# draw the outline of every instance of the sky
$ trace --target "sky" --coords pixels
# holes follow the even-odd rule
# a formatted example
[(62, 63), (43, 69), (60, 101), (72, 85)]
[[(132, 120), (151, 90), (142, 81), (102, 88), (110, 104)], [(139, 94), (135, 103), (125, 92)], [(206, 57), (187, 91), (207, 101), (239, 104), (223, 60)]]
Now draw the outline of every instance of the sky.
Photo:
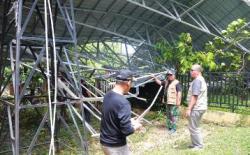
[[(131, 56), (135, 51), (133, 47), (132, 46), (127, 44), (127, 47), (129, 56)], [(126, 48), (125, 44), (122, 44), (122, 54), (126, 55)]]

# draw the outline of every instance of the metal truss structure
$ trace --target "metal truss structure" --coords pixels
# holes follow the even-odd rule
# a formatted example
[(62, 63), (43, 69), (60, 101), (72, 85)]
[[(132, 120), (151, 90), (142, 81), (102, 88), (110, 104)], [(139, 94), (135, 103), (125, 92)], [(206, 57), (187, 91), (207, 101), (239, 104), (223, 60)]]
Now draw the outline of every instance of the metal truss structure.
[[(138, 76), (135, 84), (136, 94), (130, 94), (126, 97), (135, 97), (143, 101), (144, 99), (138, 97), (139, 87), (152, 81), (148, 78), (148, 74), (165, 71), (167, 66), (155, 63), (154, 58), (159, 53), (154, 49), (154, 45), (160, 38), (174, 43), (180, 31), (195, 31), (197, 43), (203, 35), (222, 37), (220, 25), (206, 16), (198, 8), (208, 2), (204, 0), (185, 2), (174, 0), (95, 0), (88, 1), (82, 0), (35, 0), (31, 1), (19, 0), (3, 0), (0, 7), (1, 18), (0, 55), (0, 78), (5, 80), (0, 80), (0, 102), (3, 114), (0, 118), (0, 148), (3, 147), (3, 139), (10, 137), (6, 143), (10, 146), (0, 153), (11, 152), (16, 155), (23, 153), (31, 154), (36, 147), (43, 145), (47, 146), (49, 154), (55, 154), (60, 144), (71, 149), (60, 137), (60, 130), (65, 129), (75, 141), (79, 148), (78, 153), (88, 154), (87, 137), (87, 131), (94, 137), (99, 133), (84, 119), (84, 107), (99, 121), (101, 113), (93, 102), (102, 102), (105, 91), (111, 88), (113, 74), (122, 68), (129, 68), (137, 72)], [(25, 140), (22, 129), (25, 124), (23, 119), (25, 111), (37, 113), (41, 119), (36, 121), (36, 131)], [(248, 44), (237, 42), (236, 46), (244, 52), (249, 52)], [(150, 110), (162, 88), (162, 86), (150, 106), (139, 118), (149, 122), (142, 117)], [(13, 96), (5, 96), (8, 86), (13, 86)], [(88, 89), (92, 97), (83, 97), (82, 88)], [(117, 48), (116, 43), (125, 46), (125, 52), (117, 51), (123, 49)], [(134, 48), (134, 54), (129, 53), (128, 46)], [(80, 84), (83, 78), (87, 86)], [(40, 136), (45, 136), (45, 140), (41, 140)], [(112, 68), (104, 68), (105, 64)], [(46, 134), (41, 133), (46, 129)], [(70, 124), (66, 118), (70, 118)], [(91, 107), (87, 106), (86, 101)], [(232, 0), (231, 3), (237, 3)], [(9, 73), (7, 68), (11, 69)], [(175, 29), (178, 25), (179, 29)], [(134, 115), (139, 115), (133, 112)]]

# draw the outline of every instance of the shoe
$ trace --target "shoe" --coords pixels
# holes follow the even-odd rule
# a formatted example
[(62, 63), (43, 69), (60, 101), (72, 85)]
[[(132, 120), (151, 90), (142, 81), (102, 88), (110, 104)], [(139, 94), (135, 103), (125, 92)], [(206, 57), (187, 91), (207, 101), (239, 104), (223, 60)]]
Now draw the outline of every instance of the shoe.
[(171, 129), (169, 132), (170, 135), (175, 133), (177, 131), (175, 129)]
[(192, 145), (188, 145), (188, 148), (192, 149), (192, 148), (196, 147), (195, 146), (191, 144)]
[(203, 149), (203, 147), (193, 146), (194, 147), (190, 149), (193, 151), (198, 151)]

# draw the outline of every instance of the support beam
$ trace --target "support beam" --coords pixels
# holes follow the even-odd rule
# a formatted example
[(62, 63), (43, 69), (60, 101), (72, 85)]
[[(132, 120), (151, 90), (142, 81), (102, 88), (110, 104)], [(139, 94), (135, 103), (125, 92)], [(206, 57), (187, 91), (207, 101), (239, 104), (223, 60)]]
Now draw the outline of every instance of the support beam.
[[(226, 38), (222, 37), (220, 32), (216, 32), (219, 34), (212, 33), (214, 32), (208, 30), (202, 26), (202, 27), (195, 25), (194, 25), (190, 23), (179, 19), (178, 16), (171, 16), (168, 14), (158, 10), (146, 5), (146, 3), (142, 3), (138, 2), (135, 0), (127, 0), (127, 2), (131, 2), (129, 3), (139, 6), (143, 8), (151, 11), (171, 19), (174, 21), (181, 23), (195, 29), (208, 34), (214, 37), (219, 37), (223, 39), (224, 41), (229, 42)], [(242, 50), (242, 51), (250, 53), (250, 50), (247, 49), (242, 45), (238, 43), (237, 44), (236, 46)], [(202, 1), (199, 3), (198, 3), (191, 8), (187, 9), (189, 10), (184, 11), (185, 15), (184, 13), (185, 16), (186, 12), (192, 11), (195, 7), (201, 3)], [(183, 6), (184, 5), (180, 3), (175, 1), (171, 1), (173, 2)], [(215, 27), (214, 25), (210, 25), (211, 27)], [(209, 24), (211, 24), (210, 22)]]
[[(183, 12), (179, 15), (179, 18), (181, 18), (185, 16), (185, 15), (193, 10), (205, 1), (203, 0), (201, 0), (194, 5)], [(171, 21), (160, 29), (160, 31), (161, 31), (167, 28), (175, 22), (175, 20), (173, 20)], [(174, 0), (172, 3), (176, 3)]]
[(150, 7), (151, 6), (147, 6), (135, 1), (136, 0), (126, 0), (129, 2), (135, 5), (137, 5), (148, 10), (152, 11), (164, 16), (173, 20), (181, 23), (188, 26), (200, 31), (207, 33), (211, 34), (209, 35), (218, 36), (212, 33), (208, 32), (202, 28), (198, 26), (191, 24), (185, 21), (179, 19), (178, 17), (174, 16), (170, 16), (170, 15), (155, 9)]
[(20, 145), (19, 140), (19, 119), (20, 105), (19, 107), (20, 101), (19, 95), (20, 83), (20, 59), (21, 47), (20, 49), (21, 41), (21, 33), (19, 33), (23, 30), (21, 29), (22, 17), (22, 8), (23, 2), (24, 1), (20, 0), (16, 3), (18, 4), (17, 12), (17, 21), (16, 38), (16, 53), (15, 60), (16, 58), (15, 68), (15, 83), (14, 87), (15, 91), (15, 152), (12, 152), (16, 155), (19, 155), (19, 149)]

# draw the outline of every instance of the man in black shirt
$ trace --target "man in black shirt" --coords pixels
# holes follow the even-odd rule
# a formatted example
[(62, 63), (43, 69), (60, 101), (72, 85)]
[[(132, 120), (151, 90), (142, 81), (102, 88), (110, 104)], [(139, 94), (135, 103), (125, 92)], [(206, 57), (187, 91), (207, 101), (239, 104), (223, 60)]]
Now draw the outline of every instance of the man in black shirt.
[(129, 70), (121, 70), (116, 77), (116, 83), (114, 88), (105, 95), (102, 108), (102, 113), (100, 137), (100, 143), (102, 144), (103, 150), (105, 155), (117, 155), (115, 154), (123, 155), (127, 155), (131, 154), (127, 145), (126, 138), (129, 135), (133, 133), (137, 130), (142, 126), (139, 121), (131, 119), (131, 107), (129, 102), (123, 95), (128, 93), (131, 87), (132, 77), (133, 73)]

